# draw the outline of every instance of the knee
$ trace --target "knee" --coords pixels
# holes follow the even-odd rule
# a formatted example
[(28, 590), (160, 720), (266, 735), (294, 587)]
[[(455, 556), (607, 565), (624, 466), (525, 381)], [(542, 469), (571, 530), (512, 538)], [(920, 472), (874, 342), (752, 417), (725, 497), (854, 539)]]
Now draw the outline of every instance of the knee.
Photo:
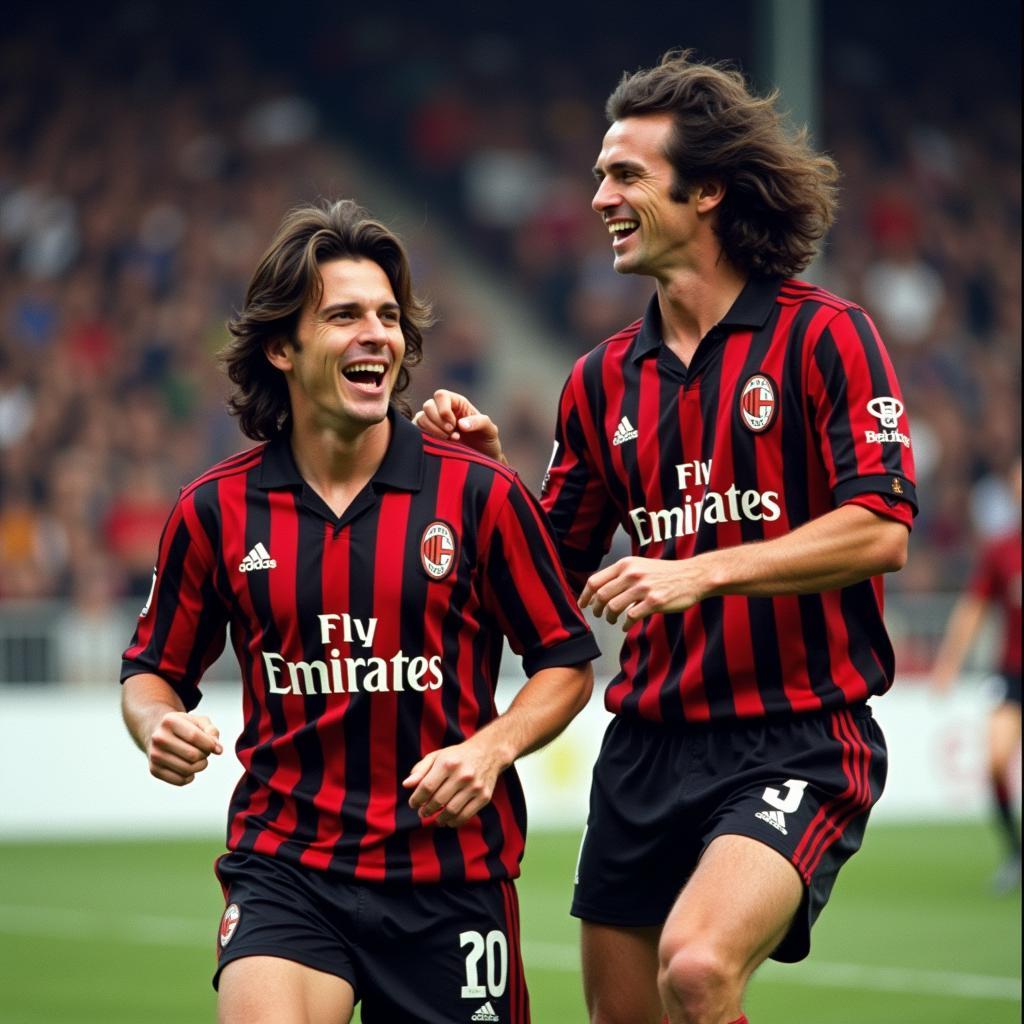
[(742, 985), (740, 972), (733, 963), (710, 943), (690, 942), (671, 950), (665, 950), (660, 957), (658, 981), (659, 991), (666, 1007), (678, 1007), (688, 1024), (702, 1024), (706, 1021), (717, 1021), (724, 1007), (733, 1003), (737, 998)]

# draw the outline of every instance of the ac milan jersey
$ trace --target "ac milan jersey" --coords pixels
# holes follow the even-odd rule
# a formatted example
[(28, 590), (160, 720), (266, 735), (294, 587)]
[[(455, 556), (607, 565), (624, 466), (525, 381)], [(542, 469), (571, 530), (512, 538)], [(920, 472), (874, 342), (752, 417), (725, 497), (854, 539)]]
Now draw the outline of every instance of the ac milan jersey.
[(411, 809), (402, 780), (424, 754), (467, 738), (495, 717), (494, 693), (505, 636), (530, 676), (542, 668), (580, 664), (598, 655), (596, 644), (569, 593), (543, 513), (513, 472), (463, 447), (426, 438), (411, 423), (392, 414), (392, 443), (372, 480), (339, 519), (299, 475), (286, 437), (228, 459), (182, 490), (162, 536), (154, 588), (123, 661), (121, 679), (146, 671), (165, 678), (190, 710), (200, 701), (200, 677), (222, 650), (228, 630), (241, 669), (245, 721), (235, 749), (245, 771), (230, 802), (228, 848), (263, 853), (364, 881), (458, 882), (516, 877), (524, 845), (525, 813), (521, 788), (513, 767), (500, 776), (491, 803), (460, 829), (436, 828)]
[(969, 589), (974, 595), (996, 606), (1002, 619), (1003, 642), (999, 665), (1001, 672), (1016, 674), (1021, 673), (1022, 595), (1022, 534), (1018, 531), (991, 539), (984, 548)]
[[(873, 324), (861, 308), (795, 279), (749, 281), (728, 314), (701, 341), (688, 368), (663, 344), (656, 296), (644, 317), (578, 360), (562, 393), (554, 452), (542, 493), (565, 565), (579, 586), (598, 567), (618, 525), (628, 533), (634, 555), (678, 560), (703, 552), (777, 537), (849, 501), (909, 525), (917, 505), (909, 428), (892, 365)], [(620, 670), (607, 689), (606, 706), (613, 712), (658, 722), (722, 720), (836, 708), (885, 691), (893, 679), (893, 652), (882, 620), (882, 582), (876, 577), (839, 590), (797, 596), (708, 598), (683, 613), (653, 615), (631, 626), (621, 650)]]

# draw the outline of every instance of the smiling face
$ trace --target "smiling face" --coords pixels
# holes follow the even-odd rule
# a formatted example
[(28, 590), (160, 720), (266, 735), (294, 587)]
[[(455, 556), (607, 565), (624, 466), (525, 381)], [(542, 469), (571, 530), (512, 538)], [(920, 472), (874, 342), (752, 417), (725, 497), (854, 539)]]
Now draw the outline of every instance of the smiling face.
[(662, 277), (686, 261), (686, 253), (698, 232), (700, 207), (692, 192), (685, 203), (673, 199), (674, 171), (665, 153), (673, 122), (670, 114), (652, 114), (625, 118), (612, 124), (605, 136), (593, 171), (599, 184), (591, 204), (610, 230), (615, 271)]
[(319, 265), (323, 286), (318, 302), (306, 301), (296, 328), (297, 345), (286, 338), (267, 348), (267, 357), (287, 378), (293, 418), (296, 424), (307, 424), (317, 430), (328, 429), (347, 439), (384, 420), (405, 353), (405, 342), (401, 327), (401, 310), (385, 271), (370, 259), (335, 259)]

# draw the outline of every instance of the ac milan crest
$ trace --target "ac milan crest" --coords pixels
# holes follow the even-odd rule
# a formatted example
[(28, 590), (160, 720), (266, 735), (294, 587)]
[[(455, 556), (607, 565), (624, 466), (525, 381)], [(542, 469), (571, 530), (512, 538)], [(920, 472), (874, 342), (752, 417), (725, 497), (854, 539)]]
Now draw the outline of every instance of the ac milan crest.
[(233, 903), (227, 906), (222, 916), (219, 932), (219, 941), (221, 948), (225, 948), (233, 936), (236, 930), (240, 920), (240, 909), (237, 904)]
[(451, 527), (443, 521), (434, 521), (426, 527), (421, 538), (420, 547), (421, 563), (429, 578), (436, 581), (442, 580), (450, 573), (456, 562), (457, 548), (455, 536)]
[(771, 378), (764, 374), (758, 373), (748, 378), (741, 390), (739, 398), (739, 409), (743, 422), (751, 432), (759, 433), (766, 431), (773, 423), (778, 410), (777, 388)]

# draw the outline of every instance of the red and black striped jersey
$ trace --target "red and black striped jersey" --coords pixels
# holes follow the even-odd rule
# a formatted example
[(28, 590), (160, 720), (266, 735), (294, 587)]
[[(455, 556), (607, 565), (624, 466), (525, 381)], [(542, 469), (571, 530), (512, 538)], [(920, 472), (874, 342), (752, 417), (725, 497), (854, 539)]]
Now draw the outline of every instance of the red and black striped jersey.
[(1002, 630), (1002, 649), (997, 664), (1000, 671), (1009, 674), (1020, 674), (1022, 662), (1022, 537), (1019, 529), (988, 539), (982, 550), (968, 589), (975, 596), (995, 606), (1000, 617)]
[[(542, 494), (567, 569), (579, 587), (597, 569), (619, 525), (629, 534), (634, 555), (677, 560), (710, 550), (775, 538), (849, 501), (909, 525), (916, 508), (911, 439), (898, 383), (876, 327), (861, 308), (800, 281), (754, 279), (748, 283), (727, 315), (701, 341), (688, 368), (663, 344), (656, 296), (643, 317), (578, 360), (562, 392), (554, 451)], [(843, 589), (817, 594), (763, 598), (732, 596), (708, 598), (683, 613), (653, 615), (630, 628), (621, 650), (620, 669), (606, 691), (606, 707), (613, 712), (665, 723), (734, 719), (836, 708), (886, 691), (894, 675), (893, 652), (883, 622), (882, 579), (873, 578)]]
[(516, 877), (527, 825), (522, 792), (514, 767), (501, 774), (491, 803), (460, 829), (436, 828), (411, 809), (402, 780), (425, 753), (464, 740), (491, 720), (504, 636), (527, 671), (584, 663), (598, 654), (596, 643), (568, 590), (544, 514), (513, 472), (459, 445), (427, 439), (408, 421), (392, 414), (392, 441), (374, 477), (339, 519), (299, 474), (286, 437), (229, 458), (183, 489), (162, 535), (153, 592), (124, 657), (121, 678), (153, 672), (170, 682), (189, 710), (200, 701), (200, 679), (230, 638), (241, 669), (245, 721), (235, 749), (245, 771), (230, 801), (228, 848), (272, 855), (362, 881), (460, 882)]

